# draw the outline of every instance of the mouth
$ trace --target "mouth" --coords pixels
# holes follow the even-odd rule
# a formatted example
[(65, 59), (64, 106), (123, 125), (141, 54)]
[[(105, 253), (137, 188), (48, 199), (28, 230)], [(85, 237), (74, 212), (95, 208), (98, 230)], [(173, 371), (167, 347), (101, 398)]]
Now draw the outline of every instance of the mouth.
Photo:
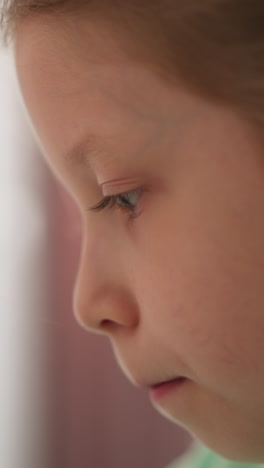
[(184, 385), (188, 380), (187, 378), (183, 377), (178, 377), (178, 378), (152, 385), (150, 388), (150, 393), (152, 400), (157, 400), (157, 401), (161, 398), (172, 392), (179, 392), (179, 391)]
[(145, 388), (149, 390), (158, 388), (164, 386), (162, 385), (178, 382), (179, 384), (182, 380), (183, 381), (188, 379), (182, 376), (177, 376), (179, 377), (174, 377), (171, 379), (164, 381), (138, 381), (136, 382), (136, 386), (143, 388)]
[(177, 377), (170, 380), (157, 383), (150, 385), (150, 388), (153, 389), (157, 389), (163, 386), (164, 385), (178, 383), (178, 384), (186, 380), (188, 380), (184, 377)]

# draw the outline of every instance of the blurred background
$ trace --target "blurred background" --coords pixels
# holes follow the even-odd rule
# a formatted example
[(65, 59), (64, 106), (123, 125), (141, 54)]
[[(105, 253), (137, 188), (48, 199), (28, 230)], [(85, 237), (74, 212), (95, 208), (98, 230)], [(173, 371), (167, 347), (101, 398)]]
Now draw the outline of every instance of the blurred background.
[(154, 410), (147, 394), (131, 386), (117, 366), (109, 341), (104, 337), (88, 334), (74, 320), (72, 308), (72, 294), (78, 265), (81, 243), (81, 222), (73, 201), (51, 174), (36, 144), (25, 113), (16, 77), (12, 53), (3, 49), (0, 53), (0, 73), (1, 217), (1, 279), (0, 370), (1, 374), (0, 407), (0, 467), (8, 468), (162, 468), (182, 454), (190, 445), (192, 440), (187, 432), (165, 419)]

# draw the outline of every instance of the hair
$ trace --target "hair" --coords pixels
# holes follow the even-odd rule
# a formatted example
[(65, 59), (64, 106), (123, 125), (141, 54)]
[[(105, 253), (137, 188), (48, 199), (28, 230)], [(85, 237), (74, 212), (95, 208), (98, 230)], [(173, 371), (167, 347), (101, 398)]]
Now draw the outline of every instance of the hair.
[(70, 15), (86, 14), (88, 19), (98, 18), (122, 37), (121, 45), (132, 58), (155, 70), (170, 82), (179, 82), (203, 96), (233, 108), (263, 133), (264, 115), (264, 0), (2, 0), (2, 11), (0, 21), (4, 46), (9, 46), (15, 39), (17, 26), (23, 18), (43, 11), (49, 14)]

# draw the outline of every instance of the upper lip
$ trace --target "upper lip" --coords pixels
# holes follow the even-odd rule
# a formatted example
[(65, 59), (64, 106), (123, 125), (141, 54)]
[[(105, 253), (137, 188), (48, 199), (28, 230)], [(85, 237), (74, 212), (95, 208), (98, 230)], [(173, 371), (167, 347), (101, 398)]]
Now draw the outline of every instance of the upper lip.
[(145, 388), (152, 388), (162, 384), (167, 383), (174, 380), (179, 379), (185, 379), (185, 377), (183, 376), (176, 376), (165, 380), (153, 381), (137, 381), (136, 384), (137, 386)]

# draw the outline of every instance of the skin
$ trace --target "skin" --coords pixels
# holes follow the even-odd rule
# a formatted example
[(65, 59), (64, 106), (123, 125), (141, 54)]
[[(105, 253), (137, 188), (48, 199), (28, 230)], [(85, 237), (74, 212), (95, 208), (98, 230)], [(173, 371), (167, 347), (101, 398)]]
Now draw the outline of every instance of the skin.
[[(192, 435), (217, 453), (229, 459), (259, 463), (264, 461), (264, 339), (264, 247), (264, 189), (263, 150), (250, 127), (231, 109), (217, 105), (176, 85), (169, 85), (151, 71), (127, 58), (109, 31), (103, 30), (99, 22), (89, 23), (79, 19), (69, 34), (69, 26), (43, 14), (22, 20), (18, 30), (15, 51), (16, 68), (21, 91), (32, 125), (46, 160), (56, 176), (76, 202), (83, 221), (83, 243), (78, 273), (74, 290), (73, 307), (76, 319), (85, 330), (104, 335), (109, 338), (121, 369), (133, 385), (168, 380), (180, 375), (189, 378), (179, 392), (171, 392), (158, 400), (151, 399), (153, 406), (164, 416), (189, 431)], [(143, 186), (149, 190), (135, 199), (137, 217), (129, 222), (127, 213), (117, 209), (97, 213), (89, 211), (103, 196), (137, 190)], [(88, 134), (97, 135), (91, 141), (97, 145), (96, 158), (85, 165), (68, 166), (65, 154)]]

